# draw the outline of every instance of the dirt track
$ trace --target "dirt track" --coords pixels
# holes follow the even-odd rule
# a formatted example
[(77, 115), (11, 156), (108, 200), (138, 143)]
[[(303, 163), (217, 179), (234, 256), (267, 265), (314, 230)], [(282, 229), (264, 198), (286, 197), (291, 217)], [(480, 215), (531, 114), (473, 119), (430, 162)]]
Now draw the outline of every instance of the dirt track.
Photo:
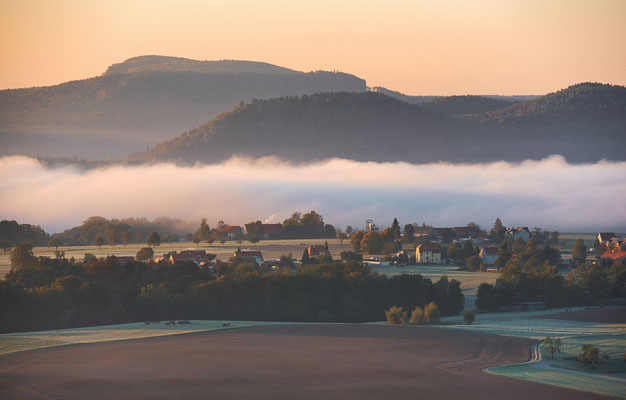
[(536, 318), (554, 319), (587, 322), (619, 323), (626, 323), (626, 307), (620, 306), (614, 307), (607, 307), (596, 309), (585, 310), (565, 312), (554, 314), (540, 316)]
[(265, 399), (506, 399), (583, 399), (602, 398), (596, 395), (487, 374), (480, 371), (481, 367), (528, 360), (530, 340), (442, 329), (368, 325), (287, 325), (259, 327), (157, 338), (51, 348), (0, 356), (0, 398), (118, 399), (167, 398), (225, 399), (242, 398)]

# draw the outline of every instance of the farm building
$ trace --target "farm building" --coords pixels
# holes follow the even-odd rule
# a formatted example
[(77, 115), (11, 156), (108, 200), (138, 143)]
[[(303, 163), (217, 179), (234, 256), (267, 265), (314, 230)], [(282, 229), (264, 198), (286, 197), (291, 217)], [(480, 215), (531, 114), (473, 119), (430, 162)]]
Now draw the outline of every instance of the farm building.
[(168, 260), (172, 263), (188, 261), (194, 262), (198, 265), (204, 265), (208, 261), (208, 257), (206, 251), (202, 250), (184, 250), (179, 253), (175, 253), (171, 254)]
[(115, 256), (116, 260), (121, 264), (123, 265), (129, 262), (131, 262), (135, 261), (135, 258), (132, 256)]
[(225, 225), (218, 229), (218, 230), (221, 234), (225, 236), (227, 239), (232, 240), (242, 235), (243, 231), (241, 227), (239, 226), (238, 226)]
[(453, 227), (452, 229), (455, 235), (458, 240), (476, 240), (480, 239), (483, 235), (480, 229), (476, 226), (467, 226), (463, 227)]
[(481, 258), (486, 264), (491, 265), (495, 264), (495, 262), (498, 256), (498, 250), (496, 247), (492, 246), (487, 246), (489, 247), (481, 247), (479, 255)]
[(266, 224), (258, 222), (259, 223), (252, 223), (244, 225), (244, 230), (246, 234), (251, 235), (255, 235), (263, 239), (277, 239), (282, 237), (283, 232), (283, 228), (282, 224), (278, 223), (274, 224)]
[(607, 243), (611, 241), (611, 239), (615, 237), (615, 233), (611, 232), (602, 232), (598, 233), (597, 239), (600, 245), (601, 244), (607, 242)]
[(441, 246), (435, 243), (423, 243), (416, 247), (416, 261), (419, 263), (441, 263), (441, 253), (442, 251)]
[(245, 261), (252, 262), (258, 264), (262, 264), (263, 260), (262, 251), (257, 251), (245, 250), (237, 249), (237, 251), (233, 254), (233, 258), (235, 258), (241, 261)]
[(310, 258), (316, 258), (320, 256), (331, 256), (331, 255), (327, 248), (323, 245), (312, 245), (307, 248), (308, 253)]

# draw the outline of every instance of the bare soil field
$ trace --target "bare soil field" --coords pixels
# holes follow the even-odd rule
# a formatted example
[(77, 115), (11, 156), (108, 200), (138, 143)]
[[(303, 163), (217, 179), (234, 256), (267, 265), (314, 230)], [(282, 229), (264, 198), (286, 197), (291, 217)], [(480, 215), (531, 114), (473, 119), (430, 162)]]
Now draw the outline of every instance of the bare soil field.
[(545, 315), (537, 316), (536, 318), (554, 319), (574, 321), (585, 322), (617, 323), (626, 323), (626, 306), (616, 306), (612, 307), (606, 307), (593, 309), (556, 313), (558, 314)]
[(477, 333), (427, 328), (377, 325), (321, 324), (315, 325), (264, 326), (203, 333), (114, 342), (67, 346), (0, 355), (0, 398), (107, 399), (131, 398), (136, 399), (170, 398), (261, 399), (379, 399), (383, 398), (484, 399), (598, 399), (598, 395), (482, 373), (481, 368), (498, 364), (522, 362), (530, 359), (530, 340)]

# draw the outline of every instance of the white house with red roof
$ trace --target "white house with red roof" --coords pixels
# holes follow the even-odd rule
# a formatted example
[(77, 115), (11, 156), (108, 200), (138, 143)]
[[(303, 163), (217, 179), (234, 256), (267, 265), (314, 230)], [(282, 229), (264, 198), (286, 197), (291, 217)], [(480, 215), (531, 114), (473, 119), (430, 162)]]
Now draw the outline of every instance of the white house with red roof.
[(436, 243), (423, 243), (418, 245), (416, 249), (416, 261), (419, 263), (441, 263), (441, 255), (442, 249), (440, 245)]

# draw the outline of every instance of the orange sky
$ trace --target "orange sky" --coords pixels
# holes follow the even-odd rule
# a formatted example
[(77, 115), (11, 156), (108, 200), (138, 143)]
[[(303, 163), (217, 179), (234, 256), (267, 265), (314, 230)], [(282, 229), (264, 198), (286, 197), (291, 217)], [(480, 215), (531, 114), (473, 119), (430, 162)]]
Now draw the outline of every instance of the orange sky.
[(152, 54), (179, 56), (197, 59), (238, 59), (263, 61), (304, 71), (323, 69), (349, 72), (367, 80), (369, 86), (382, 86), (409, 94), (543, 94), (584, 80), (626, 85), (626, 0), (488, 0), (476, 1), (442, 0), (333, 1), (253, 0), (148, 0), (117, 0), (97, 1), (75, 0), (0, 0), (0, 89), (47, 85), (99, 75), (111, 64), (139, 55)]

